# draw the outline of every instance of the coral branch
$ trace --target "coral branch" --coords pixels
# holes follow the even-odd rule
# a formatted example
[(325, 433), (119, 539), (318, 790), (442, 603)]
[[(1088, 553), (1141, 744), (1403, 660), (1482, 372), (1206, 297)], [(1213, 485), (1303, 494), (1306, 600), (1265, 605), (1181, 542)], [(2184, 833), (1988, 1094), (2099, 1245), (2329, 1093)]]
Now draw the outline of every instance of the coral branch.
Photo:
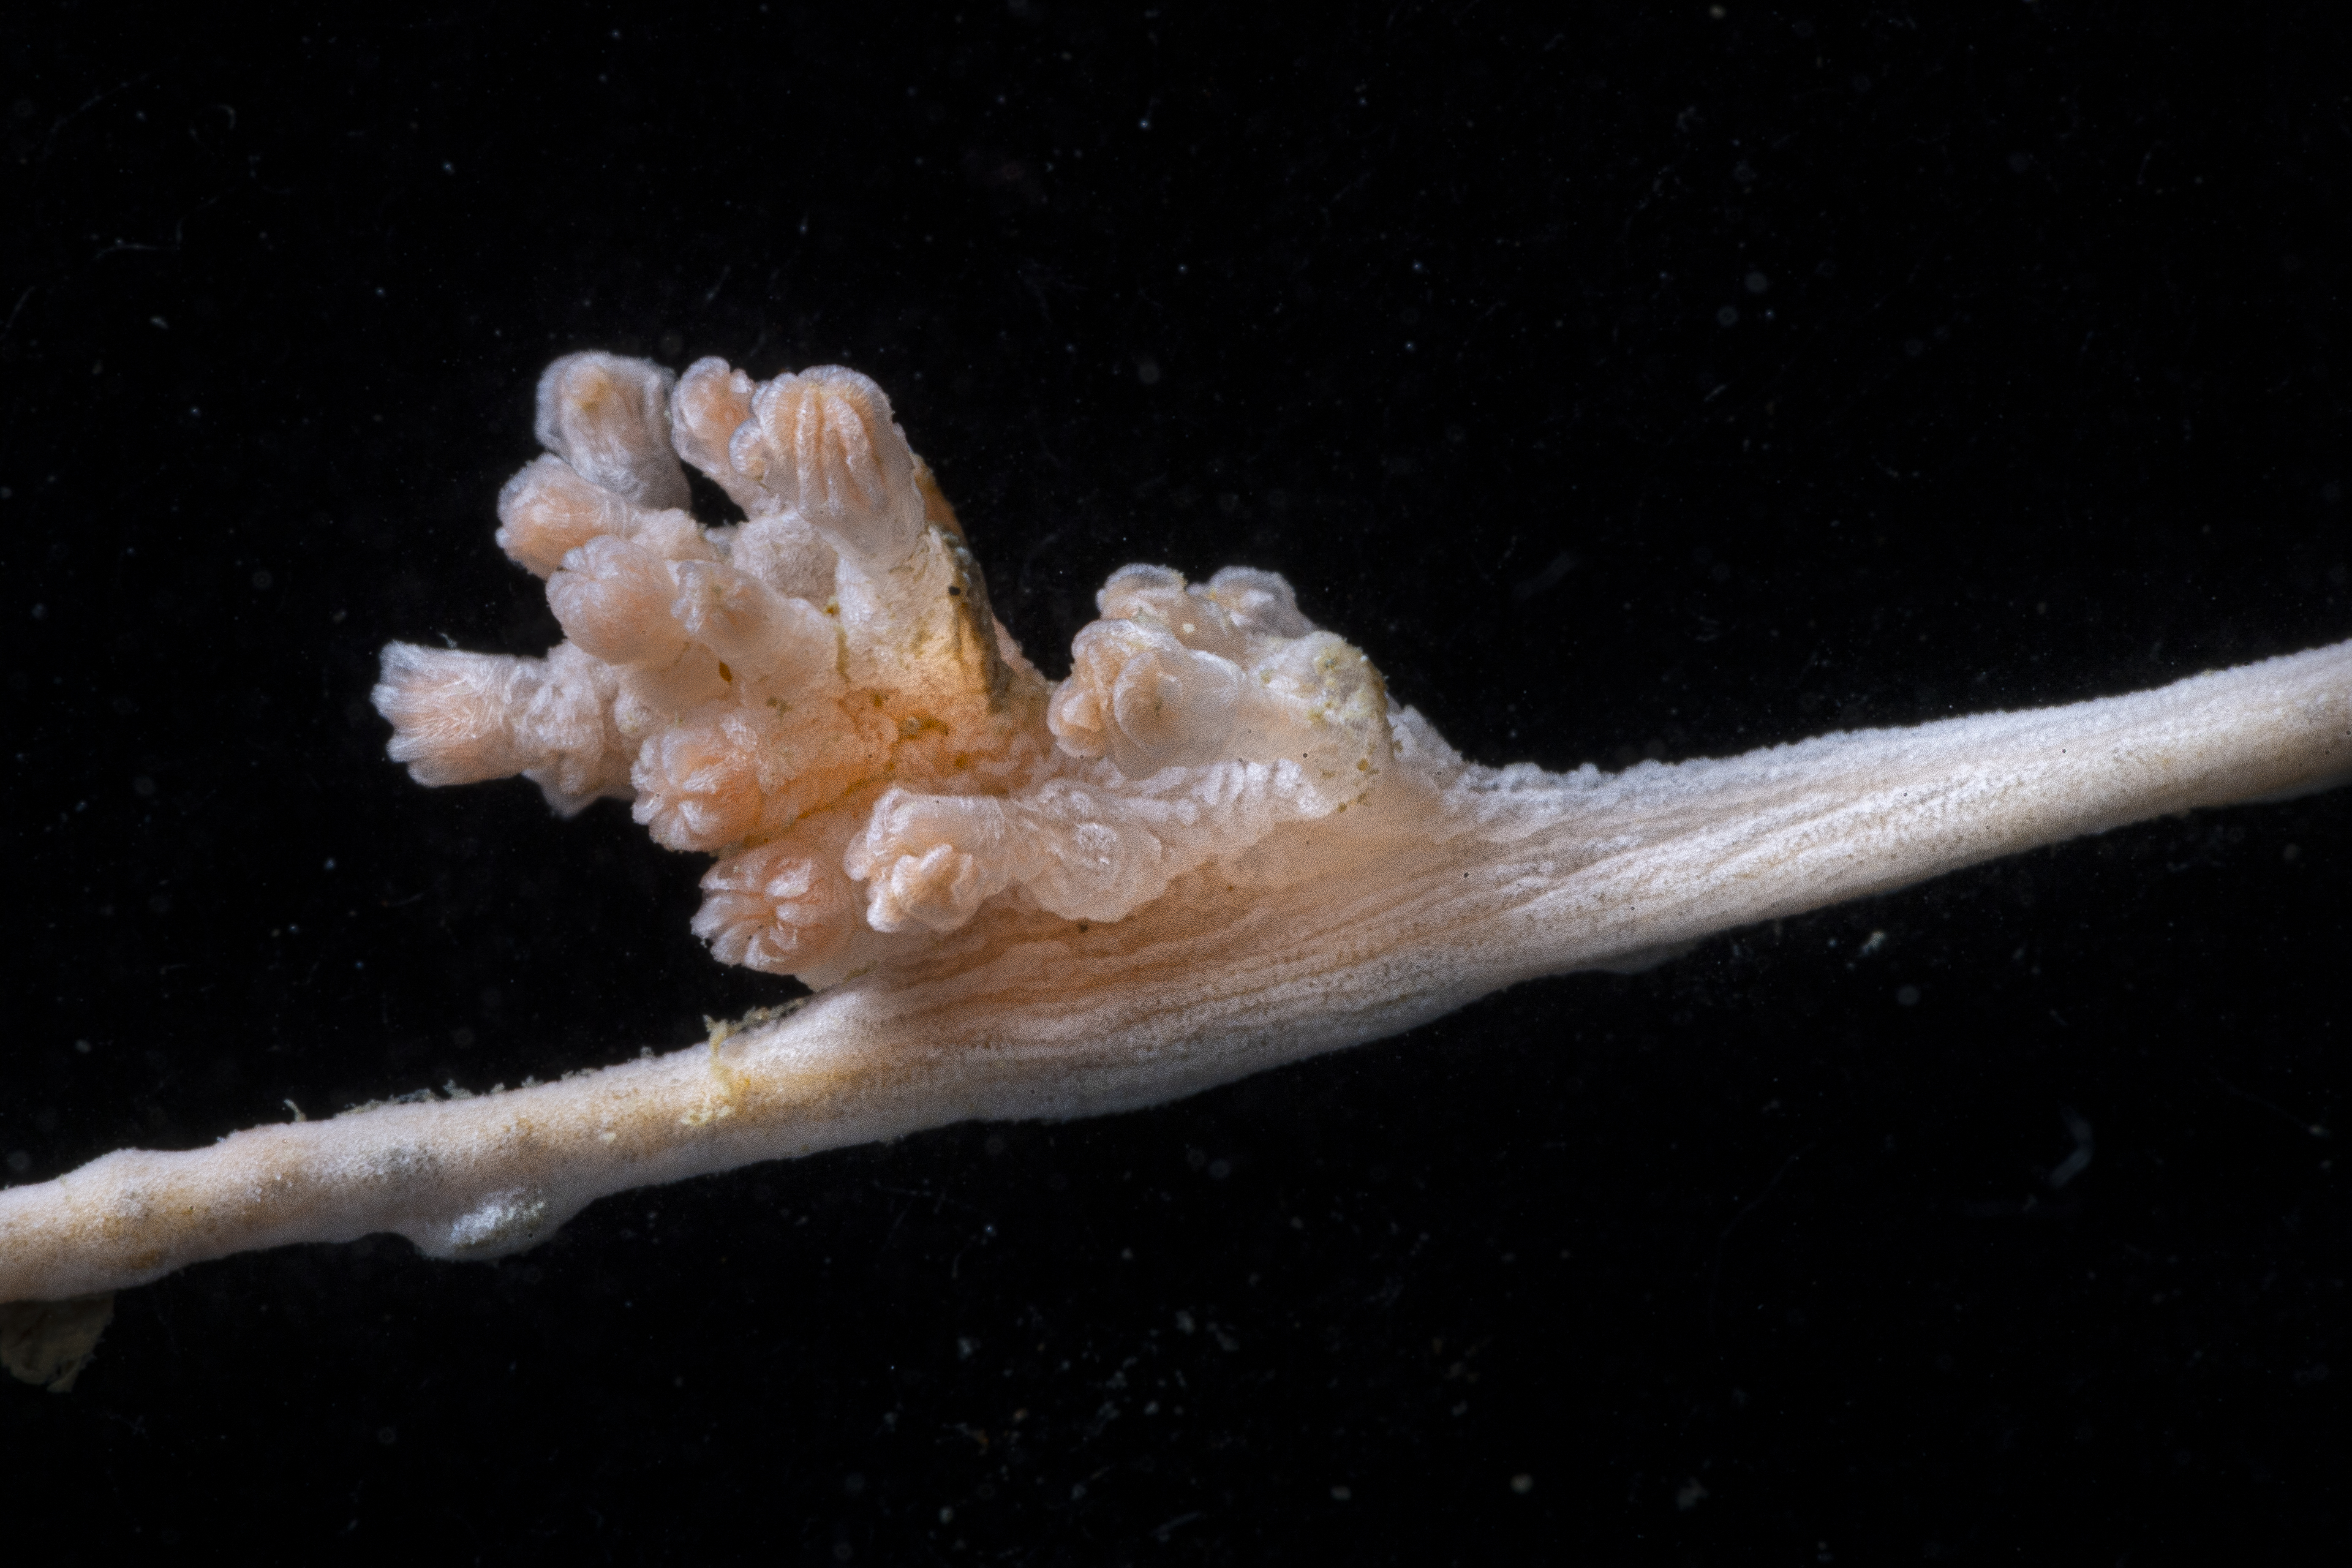
[[(396, 1230), (436, 1257), (491, 1257), (529, 1245), (602, 1194), (977, 1117), (1068, 1117), (1166, 1100), (1281, 1062), (1392, 1033), (1533, 974), (1633, 964), (1711, 934), (2159, 814), (2321, 787), (2352, 775), (2352, 643), (2073, 707), (1832, 736), (1728, 759), (1561, 774), (1468, 764), (1388, 692), (1363, 654), (1305, 619), (1280, 577), (1232, 568), (1200, 584), (1145, 565), (1112, 576), (1058, 686), (1038, 676), (995, 620), (960, 528), (872, 382), (832, 367), (758, 383), (712, 359), (682, 376), (611, 355), (574, 355), (551, 367), (540, 388), (541, 458), (500, 498), (499, 543), (545, 583), (566, 640), (540, 661), (392, 645), (374, 701), (394, 728), (391, 754), (431, 785), (525, 773), (562, 810), (614, 795), (667, 846), (716, 855), (693, 927), (720, 961), (801, 977), (821, 994), (788, 1016), (693, 1049), (509, 1094), (390, 1107), (241, 1133), (200, 1152), (115, 1153), (53, 1182), (0, 1192), (0, 1300), (81, 1297), (248, 1247)], [(688, 517), (678, 456), (711, 475), (748, 514), (731, 528)]]

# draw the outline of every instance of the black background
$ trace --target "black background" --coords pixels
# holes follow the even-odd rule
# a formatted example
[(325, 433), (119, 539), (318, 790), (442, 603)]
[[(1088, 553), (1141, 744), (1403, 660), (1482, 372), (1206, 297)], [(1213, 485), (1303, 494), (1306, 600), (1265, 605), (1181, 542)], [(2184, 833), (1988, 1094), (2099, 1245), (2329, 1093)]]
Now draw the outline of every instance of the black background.
[[(509, 31), (460, 14), (173, 39), (73, 8), (9, 21), (0, 385), (10, 975), (0, 1131), (12, 1180), (450, 1079), (477, 1089), (687, 1044), (779, 986), (711, 963), (686, 930), (699, 861), (659, 851), (612, 805), (559, 823), (525, 784), (425, 793), (388, 764), (364, 694), (388, 637), (534, 652), (556, 636), (538, 591), (489, 542), (497, 486), (530, 455), (530, 391), (544, 361), (574, 347), (871, 372), (961, 510), (1007, 622), (1051, 673), (1119, 563), (1273, 566), (1472, 757), (1610, 765), (2140, 687), (2352, 632), (2343, 503), (2350, 110), (2324, 10), (2003, 5), (1973, 15), (1608, 5), (1544, 23), (1477, 4), (1300, 14), (972, 2), (955, 11), (760, 6), (732, 22), (587, 11)], [(2347, 1544), (2347, 1314), (2341, 1031), (2351, 802), (2331, 796), (2157, 823), (1721, 940), (1654, 973), (1532, 984), (1408, 1036), (1145, 1113), (1072, 1125), (973, 1126), (605, 1201), (538, 1251), (492, 1267), (430, 1263), (391, 1239), (215, 1262), (132, 1293), (74, 1394), (0, 1388), (11, 1509), (112, 1545), (260, 1529), (294, 1549), (398, 1541), (464, 1562), (542, 1549), (584, 1561), (698, 1560), (746, 1537), (775, 1562), (960, 1563), (2319, 1561)], [(2093, 1162), (2054, 1188), (2082, 1125)]]

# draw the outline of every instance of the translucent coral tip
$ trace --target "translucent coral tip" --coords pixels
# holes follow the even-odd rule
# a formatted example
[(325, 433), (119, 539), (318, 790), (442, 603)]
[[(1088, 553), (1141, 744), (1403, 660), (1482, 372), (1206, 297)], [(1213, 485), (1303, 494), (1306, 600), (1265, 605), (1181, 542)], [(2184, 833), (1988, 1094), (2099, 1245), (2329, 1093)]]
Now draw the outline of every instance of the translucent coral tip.
[(685, 507), (689, 495), (672, 443), (668, 416), (672, 373), (653, 363), (594, 351), (563, 356), (549, 365), (538, 386), (537, 437), (592, 483), (649, 510)]

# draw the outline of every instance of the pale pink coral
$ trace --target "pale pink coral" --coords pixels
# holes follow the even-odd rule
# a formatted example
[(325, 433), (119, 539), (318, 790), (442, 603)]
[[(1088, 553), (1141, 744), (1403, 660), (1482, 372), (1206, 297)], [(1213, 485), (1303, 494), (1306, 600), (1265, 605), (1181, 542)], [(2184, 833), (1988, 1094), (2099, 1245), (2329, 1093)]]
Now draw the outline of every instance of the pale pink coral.
[(382, 679), (373, 695), (378, 710), (395, 724), (393, 760), (407, 763), (413, 776), (428, 784), (468, 783), (521, 773), (541, 784), (553, 804), (568, 813), (604, 795), (627, 795), (628, 752), (611, 717), (618, 682), (615, 671), (567, 642), (542, 660), (392, 644), (384, 650)]
[[(1111, 578), (1058, 689), (1043, 679), (997, 624), (962, 532), (870, 381), (830, 367), (762, 383), (706, 360), (677, 384), (642, 362), (579, 354), (554, 364), (540, 384), (542, 458), (501, 497), (501, 544), (548, 584), (569, 637), (540, 660), (393, 645), (374, 701), (394, 728), (392, 754), (429, 784), (524, 773), (568, 811), (598, 795), (625, 795), (662, 843), (719, 854), (692, 926), (721, 960), (803, 978), (823, 995), (702, 1047), (518, 1092), (251, 1131), (183, 1154), (121, 1151), (60, 1179), (0, 1193), (0, 1301), (110, 1289), (244, 1247), (397, 1230), (438, 1257), (488, 1257), (529, 1246), (600, 1194), (980, 1116), (1064, 1117), (1157, 1102), (1278, 1063), (1402, 1030), (1504, 984), (1570, 968), (1643, 967), (1706, 936), (2163, 812), (2315, 789), (2352, 775), (2352, 643), (2072, 707), (1835, 735), (1727, 759), (1559, 774), (1470, 763), (1389, 693), (1362, 653), (1307, 622), (1281, 578), (1234, 569), (1196, 585), (1163, 567), (1129, 567)], [(682, 453), (747, 510), (740, 526), (704, 527), (683, 511)]]
[(561, 357), (547, 367), (538, 386), (536, 435), (541, 443), (591, 483), (649, 510), (683, 507), (688, 499), (684, 478), (671, 449), (669, 405), (674, 378), (669, 371), (654, 363), (596, 351)]
[(616, 666), (665, 666), (675, 660), (684, 648), (687, 633), (670, 609), (677, 588), (668, 562), (626, 539), (603, 534), (566, 552), (560, 568), (549, 579), (546, 591), (549, 604), (571, 642), (601, 661)]
[(780, 975), (812, 970), (837, 954), (849, 939), (856, 919), (856, 900), (835, 854), (828, 855), (800, 843), (781, 840), (719, 861), (701, 879), (705, 901), (693, 918), (692, 929), (719, 960)]
[(500, 522), (495, 540), (510, 558), (542, 578), (553, 574), (566, 554), (600, 535), (626, 533), (640, 511), (632, 503), (585, 480), (560, 458), (549, 454), (532, 461), (509, 479), (499, 497), (497, 509)]
[[(543, 663), (389, 648), (378, 705), (395, 725), (394, 752), (427, 782), (464, 782), (527, 770), (567, 805), (595, 794), (633, 795), (635, 817), (671, 848), (728, 853), (696, 925), (722, 959), (824, 979), (842, 953), (872, 937), (961, 929), (993, 898), (1073, 917), (1117, 920), (1213, 855), (1241, 853), (1285, 822), (1317, 819), (1369, 793), (1390, 762), (1385, 690), (1361, 654), (1307, 623), (1280, 577), (1236, 569), (1198, 585), (1162, 567), (1127, 567), (1102, 590), (1102, 617), (1077, 637), (1072, 678), (1051, 691), (988, 613), (985, 588), (951, 515), (872, 381), (835, 366), (757, 382), (715, 360), (698, 361), (674, 386), (659, 367), (593, 353), (557, 361), (540, 383), (540, 433), (553, 453), (528, 466), (501, 497), (501, 544), (548, 580), (547, 597), (569, 639)], [(751, 515), (736, 528), (706, 528), (675, 507), (678, 454), (710, 474)]]

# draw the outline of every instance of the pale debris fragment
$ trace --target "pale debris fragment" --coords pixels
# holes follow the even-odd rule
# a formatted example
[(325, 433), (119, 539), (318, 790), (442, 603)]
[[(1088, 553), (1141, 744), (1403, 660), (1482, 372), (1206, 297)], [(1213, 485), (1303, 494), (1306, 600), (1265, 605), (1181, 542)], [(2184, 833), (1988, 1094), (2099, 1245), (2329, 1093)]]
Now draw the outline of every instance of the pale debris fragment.
[(58, 1300), (28, 1300), (0, 1303), (0, 1363), (17, 1380), (45, 1386), (49, 1393), (67, 1394), (95, 1354), (97, 1344), (114, 1314), (114, 1292), (110, 1291)]

